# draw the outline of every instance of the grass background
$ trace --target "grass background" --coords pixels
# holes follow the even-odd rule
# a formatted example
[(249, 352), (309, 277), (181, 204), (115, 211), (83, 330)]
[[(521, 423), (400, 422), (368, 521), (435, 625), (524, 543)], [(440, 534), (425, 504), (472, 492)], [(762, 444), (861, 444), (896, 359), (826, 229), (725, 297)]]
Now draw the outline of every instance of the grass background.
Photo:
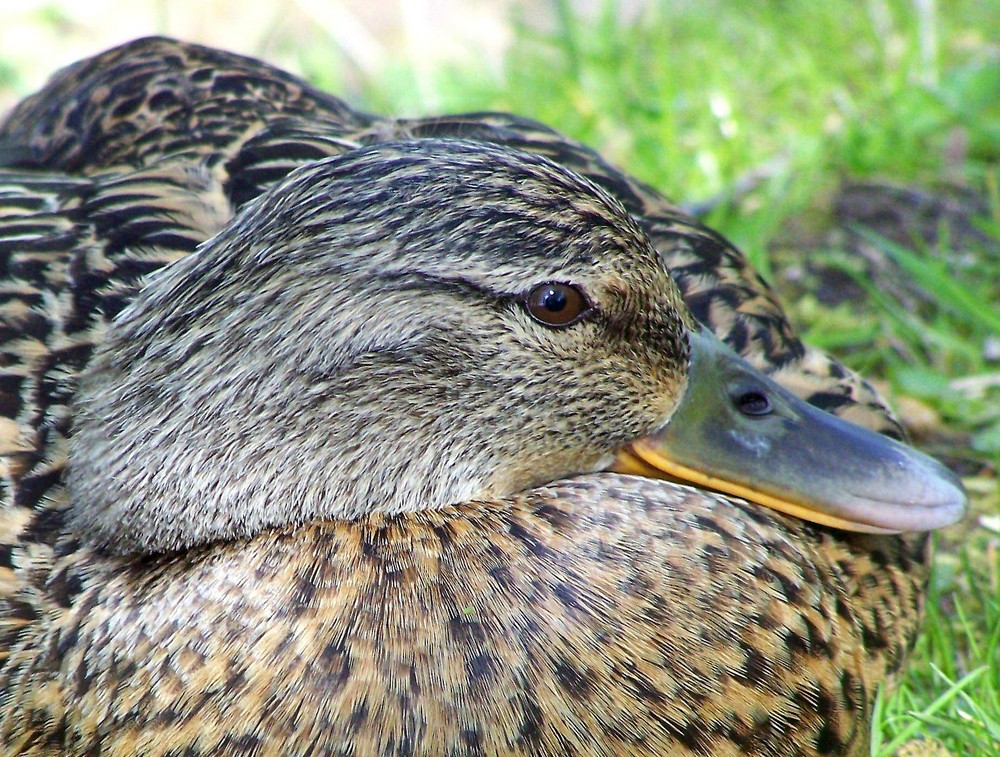
[(894, 401), (918, 442), (962, 471), (975, 505), (967, 523), (940, 534), (926, 625), (906, 676), (895, 693), (880, 700), (872, 748), (873, 754), (1000, 754), (1000, 502), (995, 475), (1000, 454), (1000, 3), (977, 0), (826, 0), (619, 2), (420, 0), (349, 2), (238, 3), (219, 0), (152, 2), (137, 8), (122, 1), (25, 3), (7, 9), (0, 0), (0, 108), (39, 85), (55, 67), (143, 33), (167, 33), (256, 55), (301, 74), (362, 109), (402, 115), (485, 109), (513, 111), (545, 122), (599, 149), (609, 159), (689, 206), (742, 247), (783, 296), (806, 339), (833, 352), (877, 382)]

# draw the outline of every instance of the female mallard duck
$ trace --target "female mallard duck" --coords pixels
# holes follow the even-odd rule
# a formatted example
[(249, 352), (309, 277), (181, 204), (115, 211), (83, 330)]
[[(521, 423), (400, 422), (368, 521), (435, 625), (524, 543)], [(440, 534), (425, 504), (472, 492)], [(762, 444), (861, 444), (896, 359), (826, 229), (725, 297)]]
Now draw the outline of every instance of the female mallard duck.
[[(479, 113), (411, 119), (382, 118), (354, 111), (341, 101), (281, 71), (253, 59), (164, 38), (146, 38), (127, 44), (61, 70), (44, 89), (23, 101), (0, 126), (0, 164), (87, 176), (150, 168), (168, 156), (177, 157), (167, 175), (155, 175), (154, 184), (176, 183), (184, 194), (199, 197), (203, 209), (194, 232), (183, 228), (180, 239), (141, 239), (146, 249), (141, 265), (131, 261), (133, 277), (173, 258), (169, 254), (153, 261), (156, 248), (188, 251), (220, 228), (235, 211), (301, 164), (389, 139), (456, 138), (499, 144), (545, 156), (595, 182), (619, 200), (651, 239), (695, 317), (750, 362), (814, 406), (899, 439), (903, 432), (880, 396), (853, 372), (797, 339), (775, 295), (750, 266), (745, 256), (721, 236), (697, 223), (654, 189), (610, 166), (592, 150), (536, 122), (504, 113)], [(169, 230), (172, 222), (164, 207), (146, 208), (133, 197), (105, 211), (108, 225), (125, 224), (132, 230), (144, 222)], [(169, 203), (192, 200), (172, 196)], [(118, 249), (131, 241), (124, 235)]]
[[(104, 125), (136, 146), (106, 160), (65, 140), (49, 155), (12, 138), (0, 197), (4, 341), (2, 366), (4, 495), (0, 509), (0, 741), (4, 754), (857, 754), (864, 746), (874, 688), (899, 666), (914, 633), (923, 580), (921, 539), (851, 533), (675, 483), (602, 471), (618, 454), (622, 465), (655, 466), (827, 524), (881, 532), (934, 528), (960, 516), (964, 496), (952, 474), (913, 450), (807, 406), (741, 361), (699, 327), (661, 261), (701, 255), (705, 263), (738, 260), (722, 241), (678, 217), (653, 243), (625, 204), (574, 171), (494, 140), (411, 138), (353, 147), (297, 169), (229, 219), (232, 186), (252, 184), (223, 147), (185, 150), (178, 132), (135, 117), (136, 131)], [(74, 107), (57, 100), (50, 117), (94, 134), (108, 91), (81, 76)], [(172, 45), (184, 55), (209, 56), (202, 50), (154, 40), (109, 55), (138, 76), (151, 46)], [(142, 153), (145, 133), (170, 146), (156, 156)], [(188, 71), (191, 81), (226, 78), (205, 67)], [(725, 331), (727, 319), (716, 306), (708, 320)], [(221, 226), (194, 256), (184, 253)], [(116, 105), (123, 118), (145, 110)], [(325, 115), (310, 126), (320, 141)], [(282, 102), (261, 85), (256, 96)]]

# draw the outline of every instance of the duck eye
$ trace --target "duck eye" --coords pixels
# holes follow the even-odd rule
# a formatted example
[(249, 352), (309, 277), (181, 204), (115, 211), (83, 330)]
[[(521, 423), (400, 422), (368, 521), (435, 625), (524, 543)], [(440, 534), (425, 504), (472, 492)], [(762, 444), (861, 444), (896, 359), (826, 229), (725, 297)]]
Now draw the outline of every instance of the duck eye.
[(580, 289), (572, 285), (560, 283), (546, 283), (536, 287), (527, 295), (524, 304), (529, 315), (538, 322), (546, 326), (558, 328), (571, 325), (576, 322), (592, 308)]
[(740, 412), (747, 416), (762, 416), (771, 413), (771, 405), (770, 401), (765, 393), (755, 390), (751, 390), (743, 393), (735, 398), (736, 405)]

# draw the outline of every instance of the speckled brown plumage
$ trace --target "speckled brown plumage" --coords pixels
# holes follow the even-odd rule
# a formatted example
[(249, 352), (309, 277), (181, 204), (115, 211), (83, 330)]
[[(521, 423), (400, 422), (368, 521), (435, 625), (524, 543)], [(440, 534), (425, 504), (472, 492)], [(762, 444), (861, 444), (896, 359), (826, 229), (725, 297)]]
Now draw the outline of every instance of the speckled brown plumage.
[[(73, 615), (38, 654), (13, 653), (5, 684), (29, 707), (8, 737), (17, 749), (85, 754), (99, 742), (110, 754), (268, 754), (280, 743), (282, 754), (615, 754), (820, 755), (864, 753), (873, 688), (904, 653), (919, 595), (912, 573), (922, 556), (906, 552), (902, 540), (836, 536), (749, 506), (633, 478), (600, 474), (492, 504), (355, 524), (322, 524), (148, 564), (90, 563), (85, 579), (74, 565), (49, 578), (52, 585), (75, 589)], [(38, 671), (56, 680), (39, 687)]]
[[(874, 689), (900, 667), (916, 630), (924, 573), (923, 539), (859, 536), (830, 531), (716, 495), (632, 477), (597, 473), (515, 495), (429, 512), (265, 529), (255, 537), (166, 555), (126, 558), (96, 553), (63, 526), (70, 498), (63, 483), (78, 376), (147, 275), (180, 258), (227, 224), (233, 213), (300, 164), (396, 138), (460, 137), (546, 155), (601, 185), (629, 211), (666, 262), (693, 312), (738, 349), (815, 403), (884, 431), (897, 428), (876, 395), (854, 375), (796, 341), (773, 295), (730, 245), (585, 149), (536, 124), (498, 113), (400, 122), (356, 114), (338, 101), (257, 62), (158, 38), (136, 42), (74, 67), (16, 109), (0, 131), (7, 168), (0, 176), (1, 440), (5, 468), (0, 513), (0, 743), (4, 754), (611, 754), (856, 755), (864, 752)], [(602, 218), (617, 234), (631, 222), (601, 198)], [(517, 155), (500, 149), (491, 159), (520, 165)], [(596, 194), (572, 184), (584, 205)]]

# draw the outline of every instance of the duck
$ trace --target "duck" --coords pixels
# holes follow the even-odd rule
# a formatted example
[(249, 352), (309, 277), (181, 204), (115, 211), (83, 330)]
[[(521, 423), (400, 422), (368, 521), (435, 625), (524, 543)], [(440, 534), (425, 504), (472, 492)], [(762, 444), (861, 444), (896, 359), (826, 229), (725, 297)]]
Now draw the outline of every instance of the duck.
[[(72, 65), (54, 75), (46, 86), (17, 105), (0, 124), (0, 166), (87, 176), (148, 169), (170, 155), (186, 175), (162, 178), (198, 195), (207, 212), (198, 235), (172, 242), (170, 249), (191, 252), (192, 244), (220, 230), (236, 211), (302, 164), (391, 139), (450, 138), (483, 141), (543, 155), (593, 181), (619, 199), (654, 244), (696, 318), (753, 365), (814, 406), (896, 439), (904, 439), (904, 429), (883, 397), (857, 373), (798, 338), (774, 291), (755, 271), (744, 254), (721, 235), (698, 222), (660, 192), (608, 163), (596, 151), (537, 121), (506, 113), (486, 112), (395, 118), (367, 114), (287, 73), (250, 57), (155, 35), (132, 41)], [(133, 205), (115, 223), (136, 217)], [(197, 183), (190, 179), (191, 170), (203, 176)], [(170, 223), (160, 212), (154, 223)]]
[[(271, 122), (234, 104), (235, 126), (220, 118), (215, 141), (170, 119), (142, 119), (146, 101), (108, 108), (112, 90), (87, 76), (108, 76), (149, 94), (145, 64), (186, 97), (185, 81), (215, 81), (221, 105), (233, 91), (282, 112), (272, 80), (308, 92), (288, 76), (270, 73), (255, 91), (201, 60), (232, 55), (154, 39), (109, 52), (103, 63), (82, 62), (14, 110), (0, 139), (0, 312), (3, 322), (0, 535), (0, 755), (501, 754), (856, 755), (866, 748), (875, 691), (898, 672), (917, 632), (926, 576), (926, 531), (957, 521), (966, 506), (961, 484), (946, 468), (902, 443), (803, 401), (791, 363), (770, 362), (770, 376), (739, 355), (774, 356), (737, 316), (712, 307), (708, 324), (697, 317), (698, 290), (665, 262), (697, 254), (707, 269), (730, 256), (731, 246), (679, 214), (669, 234), (592, 176), (548, 151), (468, 133), (394, 133), (373, 122), (329, 129), (337, 101)], [(247, 161), (251, 141), (300, 134), (304, 148), (250, 152), (283, 174), (264, 182)], [(56, 124), (83, 130), (108, 148), (82, 148)], [(161, 73), (175, 64), (163, 45), (185, 64), (186, 79)], [(839, 403), (876, 415), (861, 393)], [(260, 187), (240, 203), (232, 187)]]

